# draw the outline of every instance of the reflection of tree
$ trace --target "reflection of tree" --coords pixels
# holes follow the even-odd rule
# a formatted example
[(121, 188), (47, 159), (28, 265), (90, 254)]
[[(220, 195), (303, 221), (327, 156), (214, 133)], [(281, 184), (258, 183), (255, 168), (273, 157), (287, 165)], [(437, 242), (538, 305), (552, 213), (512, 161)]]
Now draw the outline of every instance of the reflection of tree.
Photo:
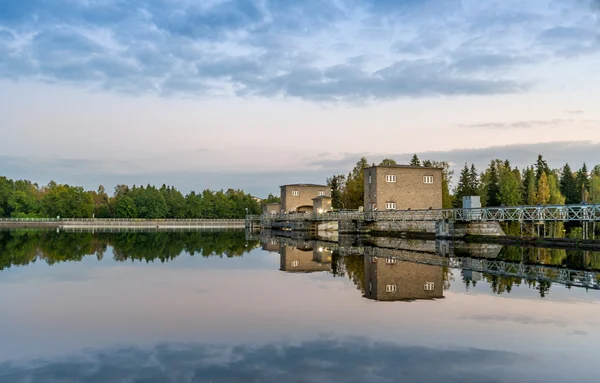
[(518, 286), (522, 283), (522, 279), (514, 277), (499, 275), (494, 275), (486, 273), (483, 273), (483, 275), (486, 280), (490, 285), (494, 293), (500, 295), (506, 293), (510, 293), (514, 285)]
[(243, 232), (232, 231), (226, 232), (185, 232), (169, 233), (163, 232), (141, 233), (58, 233), (51, 231), (0, 231), (0, 270), (16, 265), (26, 265), (39, 259), (43, 259), (50, 265), (60, 262), (69, 261), (81, 261), (85, 256), (94, 255), (101, 261), (108, 246), (112, 246), (115, 259), (119, 261), (132, 260), (144, 260), (148, 262), (158, 260), (163, 262), (171, 260), (184, 253), (201, 255), (205, 257), (216, 256), (223, 256), (230, 257), (241, 256), (257, 246), (259, 241), (247, 241)]
[(332, 255), (332, 275), (342, 277), (347, 275), (350, 280), (356, 285), (358, 289), (364, 292), (364, 255), (358, 255), (340, 256), (338, 252), (334, 251)]

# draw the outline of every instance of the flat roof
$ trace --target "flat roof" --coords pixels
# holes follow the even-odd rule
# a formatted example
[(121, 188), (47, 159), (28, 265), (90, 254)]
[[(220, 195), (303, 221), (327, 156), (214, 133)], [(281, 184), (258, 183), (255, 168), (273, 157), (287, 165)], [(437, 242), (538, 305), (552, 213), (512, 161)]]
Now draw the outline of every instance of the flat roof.
[(439, 170), (443, 170), (443, 168), (435, 167), (414, 166), (412, 165), (377, 165), (375, 166), (371, 166), (364, 169), (379, 168), (397, 168), (416, 169), (420, 169)]
[(318, 187), (329, 187), (328, 185), (324, 185), (305, 183), (297, 183), (295, 184), (290, 184), (282, 185), (279, 187), (296, 186), (301, 186)]

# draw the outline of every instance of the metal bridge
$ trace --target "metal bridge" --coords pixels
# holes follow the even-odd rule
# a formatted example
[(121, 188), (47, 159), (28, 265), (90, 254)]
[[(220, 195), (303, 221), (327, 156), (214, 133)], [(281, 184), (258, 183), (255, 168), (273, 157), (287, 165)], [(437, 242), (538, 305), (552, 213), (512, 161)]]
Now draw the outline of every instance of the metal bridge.
[(443, 221), (516, 222), (589, 222), (593, 223), (600, 222), (600, 204), (578, 204), (572, 205), (517, 206), (477, 208), (466, 209), (462, 208), (452, 209), (406, 210), (365, 212), (353, 211), (328, 212), (324, 213), (301, 213), (253, 215), (248, 216), (247, 220), (260, 221), (266, 223), (273, 221), (334, 221), (347, 220), (370, 221)]
[(570, 269), (557, 266), (527, 264), (490, 259), (482, 259), (467, 257), (454, 257), (430, 252), (393, 248), (366, 246), (340, 246), (337, 242), (303, 240), (281, 237), (277, 237), (276, 241), (293, 246), (311, 246), (315, 248), (328, 248), (339, 252), (341, 256), (356, 255), (361, 255), (378, 258), (388, 258), (422, 264), (476, 271), (493, 275), (506, 276), (541, 282), (549, 282), (568, 286), (600, 290), (600, 272)]

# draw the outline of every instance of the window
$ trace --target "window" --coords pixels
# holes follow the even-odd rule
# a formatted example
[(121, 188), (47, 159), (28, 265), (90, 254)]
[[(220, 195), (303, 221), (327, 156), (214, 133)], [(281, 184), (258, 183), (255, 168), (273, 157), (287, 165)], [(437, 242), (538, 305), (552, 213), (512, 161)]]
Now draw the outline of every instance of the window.
[(291, 264), (292, 267), (298, 267), (299, 265), (299, 261), (295, 260), (296, 261), (292, 261)]
[(396, 203), (394, 202), (386, 202), (385, 206), (386, 210), (395, 210), (396, 208)]
[(318, 191), (318, 196), (324, 196), (325, 194), (325, 192), (323, 191)]
[(386, 264), (395, 264), (397, 263), (397, 259), (393, 258), (386, 258)]
[(433, 291), (434, 289), (434, 282), (425, 282), (424, 286), (424, 290), (427, 291)]
[(397, 286), (395, 285), (386, 285), (386, 292), (390, 293), (398, 291), (397, 290)]
[(433, 184), (434, 180), (434, 177), (432, 176), (423, 176), (423, 183), (428, 184)]
[(369, 185), (370, 184), (372, 183), (372, 179), (371, 174), (369, 174), (368, 181)]
[(300, 192), (296, 190), (293, 190), (292, 192), (292, 196), (299, 196), (300, 194)]
[(396, 175), (386, 175), (386, 182), (391, 183), (395, 183), (396, 181)]

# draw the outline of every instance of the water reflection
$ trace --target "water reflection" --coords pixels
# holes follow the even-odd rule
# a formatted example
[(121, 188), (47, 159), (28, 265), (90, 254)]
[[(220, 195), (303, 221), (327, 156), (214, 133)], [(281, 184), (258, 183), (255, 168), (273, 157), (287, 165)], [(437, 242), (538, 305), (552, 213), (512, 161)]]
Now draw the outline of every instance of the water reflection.
[(332, 252), (330, 249), (311, 245), (309, 244), (299, 245), (295, 247), (287, 244), (282, 244), (279, 249), (280, 257), (280, 270), (288, 272), (308, 272), (331, 271)]
[[(0, 375), (0, 382), (128, 382), (339, 381), (362, 382), (425, 381), (591, 381), (597, 372), (595, 353), (600, 342), (600, 291), (593, 290), (597, 275), (597, 254), (570, 250), (504, 248), (494, 245), (414, 241), (387, 238), (339, 237), (336, 241), (307, 238), (258, 237), (241, 232), (71, 234), (21, 231), (0, 233)], [(574, 273), (595, 277), (586, 282)]]
[(99, 233), (58, 233), (51, 231), (0, 231), (0, 270), (16, 266), (21, 266), (41, 260), (51, 265), (68, 261), (80, 261), (91, 255), (101, 261), (110, 247), (114, 261), (167, 262), (185, 254), (207, 257), (240, 257), (258, 247), (280, 255), (280, 270), (291, 273), (327, 272), (337, 277), (347, 276), (367, 298), (381, 301), (443, 298), (443, 291), (449, 289), (452, 283), (462, 282), (466, 290), (476, 287), (478, 282), (485, 281), (495, 294), (508, 294), (521, 285), (537, 290), (541, 298), (548, 295), (553, 283), (588, 289), (600, 289), (600, 253), (573, 249), (528, 248), (458, 242), (451, 242), (408, 240), (394, 238), (341, 236), (335, 241), (301, 237), (293, 238), (268, 235), (259, 236), (241, 231), (213, 232)]
[(532, 374), (543, 363), (521, 353), (478, 349), (441, 349), (401, 345), (388, 342), (373, 342), (363, 338), (331, 338), (303, 342), (298, 344), (274, 343), (259, 345), (239, 345), (234, 347), (200, 344), (163, 344), (147, 349), (128, 347), (89, 352), (53, 361), (41, 360), (22, 365), (13, 363), (0, 364), (0, 374), (3, 383), (32, 382), (307, 382), (433, 382), (485, 382), (520, 381), (527, 372), (529, 382), (546, 382), (555, 380), (558, 376), (542, 369)]
[(373, 256), (364, 257), (365, 293), (366, 298), (382, 301), (392, 301), (443, 298), (443, 285), (444, 277), (443, 268), (439, 266), (426, 265), (398, 260), (392, 257), (380, 259)]

